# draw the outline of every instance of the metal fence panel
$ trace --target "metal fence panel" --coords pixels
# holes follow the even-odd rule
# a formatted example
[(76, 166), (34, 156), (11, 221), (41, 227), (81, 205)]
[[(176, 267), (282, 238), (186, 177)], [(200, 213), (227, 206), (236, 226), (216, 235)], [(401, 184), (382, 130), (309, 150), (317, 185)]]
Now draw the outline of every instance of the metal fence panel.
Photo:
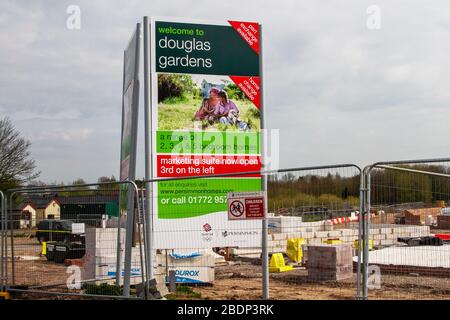
[(370, 211), (367, 237), (370, 248), (367, 252), (368, 261), (364, 290), (364, 298), (377, 299), (450, 299), (450, 245), (446, 239), (450, 241), (450, 159), (436, 159), (432, 160), (400, 161), (378, 163), (367, 169), (368, 203), (367, 210)]
[[(124, 282), (127, 278), (125, 259), (127, 233), (125, 229), (126, 203), (126, 196), (121, 198), (121, 186), (130, 188), (135, 195), (135, 212), (133, 216), (142, 215), (136, 185), (131, 182), (117, 182), (80, 185), (17, 189), (7, 192), (9, 200), (7, 229), (9, 242), (5, 249), (5, 269), (8, 291), (19, 292), (26, 295), (68, 295), (86, 297), (99, 296), (113, 298), (145, 298), (146, 290), (128, 292)], [(145, 264), (142, 221), (131, 219), (135, 227), (132, 236), (130, 283), (132, 287), (145, 283), (147, 279)], [(122, 263), (117, 271), (118, 256)]]
[(0, 191), (0, 248), (0, 292), (6, 290), (6, 274), (5, 265), (6, 241), (6, 204), (5, 197), (2, 191)]
[[(233, 221), (220, 220), (211, 213), (203, 220), (199, 219), (193, 224), (189, 223), (196, 218), (193, 214), (202, 210), (202, 206), (188, 206), (198, 194), (212, 196), (211, 200), (216, 212), (222, 212), (221, 216), (226, 218), (226, 190), (230, 188), (230, 179), (238, 180), (238, 191), (259, 191), (262, 187), (252, 180), (255, 174), (264, 176), (267, 181), (268, 209), (268, 236), (267, 249), (272, 263), (269, 286), (271, 299), (352, 299), (356, 297), (358, 260), (356, 247), (360, 234), (359, 225), (361, 170), (355, 165), (329, 166), (289, 169), (267, 172), (246, 173), (189, 178), (178, 178), (151, 180), (153, 204), (159, 206), (158, 218), (155, 214), (155, 210), (151, 210), (152, 219), (155, 223), (153, 235), (155, 240), (154, 255), (155, 276), (160, 279), (173, 279), (178, 288), (175, 294), (180, 297), (200, 297), (212, 299), (260, 299), (264, 298), (262, 258), (263, 243), (239, 245), (239, 241), (261, 234), (262, 226), (261, 222), (251, 225)], [(281, 254), (280, 266), (273, 264)], [(208, 244), (209, 240), (221, 244), (217, 246)], [(165, 246), (164, 239), (171, 244)], [(176, 196), (170, 193), (176, 189)], [(215, 203), (216, 196), (220, 204)], [(174, 204), (165, 207), (168, 202)]]

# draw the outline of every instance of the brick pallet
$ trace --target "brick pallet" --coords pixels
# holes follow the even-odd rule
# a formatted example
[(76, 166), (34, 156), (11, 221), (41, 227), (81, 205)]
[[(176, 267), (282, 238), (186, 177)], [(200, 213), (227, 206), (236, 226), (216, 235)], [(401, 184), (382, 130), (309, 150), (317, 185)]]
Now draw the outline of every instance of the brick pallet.
[(437, 224), (439, 229), (450, 229), (450, 215), (439, 215), (441, 216), (437, 216)]
[(316, 281), (333, 280), (337, 281), (345, 279), (351, 278), (353, 274), (353, 262), (352, 257), (353, 257), (351, 245), (345, 244), (338, 245), (308, 245), (308, 260), (307, 265), (309, 278)]

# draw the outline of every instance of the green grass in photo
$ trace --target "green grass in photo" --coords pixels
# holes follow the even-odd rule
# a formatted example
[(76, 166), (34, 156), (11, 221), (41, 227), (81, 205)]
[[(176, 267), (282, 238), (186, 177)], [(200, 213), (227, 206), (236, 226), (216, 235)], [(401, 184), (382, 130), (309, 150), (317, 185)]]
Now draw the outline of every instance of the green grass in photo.
[[(202, 102), (202, 98), (187, 97), (183, 97), (169, 98), (158, 104), (159, 112), (159, 116), (158, 121), (159, 125), (158, 130), (193, 130), (196, 124), (193, 119), (196, 112), (200, 107)], [(248, 124), (251, 132), (256, 132), (260, 131), (260, 114), (258, 109), (248, 100), (233, 100), (236, 104), (240, 111), (240, 119)], [(231, 125), (224, 125), (220, 123), (216, 123), (212, 124), (202, 123), (202, 130), (223, 131), (239, 131), (238, 127)]]

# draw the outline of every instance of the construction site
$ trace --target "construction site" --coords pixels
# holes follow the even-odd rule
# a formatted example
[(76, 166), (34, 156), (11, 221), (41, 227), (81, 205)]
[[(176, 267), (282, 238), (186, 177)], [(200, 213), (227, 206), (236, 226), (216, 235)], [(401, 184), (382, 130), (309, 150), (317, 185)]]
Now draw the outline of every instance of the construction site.
[[(425, 192), (415, 195), (414, 202), (384, 204), (379, 200), (387, 175), (372, 180), (372, 208), (362, 221), (359, 208), (349, 196), (318, 204), (273, 200), (278, 198), (288, 183), (291, 195), (303, 194), (312, 197), (325, 194), (323, 190), (318, 190), (310, 178), (307, 183), (303, 178), (315, 176), (317, 180), (326, 179), (331, 172), (336, 178), (329, 180), (326, 193), (330, 199), (330, 189), (341, 195), (343, 190), (350, 190), (353, 177), (346, 167), (335, 169), (296, 170), (294, 179), (281, 172), (269, 185), (269, 213), (267, 217), (267, 244), (270, 299), (359, 299), (366, 287), (368, 299), (423, 299), (438, 300), (450, 298), (450, 239), (448, 197), (449, 184), (441, 185), (430, 194)], [(77, 196), (71, 201), (78, 201), (80, 215), (69, 217), (64, 210), (55, 209), (59, 202), (48, 189), (29, 194), (25, 190), (20, 204), (11, 228), (3, 234), (3, 273), (7, 276), (10, 293), (17, 298), (54, 298), (58, 299), (109, 298), (123, 295), (126, 228), (119, 228), (113, 210), (106, 214), (106, 206), (97, 205), (104, 200), (114, 204), (114, 191), (89, 189), (84, 197)], [(233, 300), (264, 299), (262, 280), (264, 276), (263, 246), (236, 246), (159, 249), (153, 251), (153, 279), (147, 293), (142, 287), (146, 282), (145, 246), (143, 226), (137, 221), (134, 241), (130, 255), (130, 297), (143, 298), (146, 294), (158, 299), (220, 299)], [(259, 230), (239, 228), (214, 230), (212, 226), (204, 226), (198, 230), (187, 230), (175, 233), (188, 239), (191, 233), (199, 233), (205, 238), (217, 236), (223, 238), (252, 235)], [(443, 177), (428, 173), (403, 172), (395, 178), (402, 182), (409, 176), (409, 182), (396, 192), (400, 199), (412, 190), (418, 191), (415, 179), (423, 182), (423, 175), (427, 173), (435, 186), (440, 184)], [(47, 216), (59, 210), (62, 218), (50, 218)], [(123, 268), (120, 276), (116, 273), (118, 262)], [(70, 206), (70, 197), (65, 194), (65, 206)], [(434, 199), (434, 193), (441, 199), (430, 202), (418, 201)], [(33, 205), (38, 200), (52, 205)], [(83, 206), (90, 209), (90, 214), (81, 210)], [(32, 214), (33, 207), (43, 207)], [(293, 184), (302, 191), (292, 189)]]
[[(353, 222), (333, 225), (328, 223), (302, 223), (301, 219), (294, 217), (278, 217), (270, 219), (274, 226), (270, 231), (269, 251), (273, 257), (278, 254), (282, 255), (282, 261), (271, 260), (270, 294), (273, 299), (355, 299), (357, 263), (356, 255), (358, 234), (357, 224)], [(374, 286), (370, 293), (370, 299), (449, 299), (450, 257), (450, 245), (444, 243), (450, 238), (450, 230), (430, 230), (430, 226), (416, 226), (389, 224), (372, 224), (370, 231), (371, 250), (369, 256), (371, 266), (379, 266), (382, 276), (378, 287)], [(261, 248), (250, 249), (225, 248), (221, 255), (209, 250), (197, 250), (198, 256), (179, 259), (172, 253), (163, 252), (157, 255), (157, 261), (162, 275), (166, 275), (165, 268), (177, 269), (177, 275), (183, 276), (181, 271), (194, 268), (198, 269), (203, 283), (199, 283), (193, 280), (183, 284), (192, 286), (193, 291), (200, 293), (202, 299), (261, 299)], [(37, 291), (47, 288), (57, 292), (67, 285), (67, 266), (74, 265), (81, 267), (84, 280), (95, 278), (99, 280), (111, 278), (109, 270), (116, 265), (114, 260), (97, 262), (97, 266), (91, 265), (88, 258), (72, 259), (65, 259), (56, 263), (48, 259), (48, 252), (42, 256), (42, 246), (33, 238), (20, 234), (14, 241), (14, 250), (16, 274), (15, 280), (19, 287), (24, 285)], [(418, 245), (399, 242), (399, 238), (417, 239), (430, 238), (444, 239), (441, 245)], [(393, 220), (393, 216), (373, 216), (374, 221)], [(107, 252), (113, 252), (116, 236), (109, 236), (111, 240)], [(103, 243), (107, 244), (108, 233), (100, 232)], [(140, 269), (139, 261), (133, 261), (133, 267)], [(134, 277), (132, 283), (140, 283), (140, 277)], [(86, 255), (96, 256), (86, 247)]]
[[(200, 305), (203, 300), (258, 300), (263, 304), (276, 300), (450, 300), (450, 158), (435, 154), (448, 148), (448, 97), (445, 78), (446, 50), (439, 50), (448, 28), (440, 9), (436, 14), (436, 33), (429, 18), (419, 41), (412, 38), (411, 28), (402, 26), (404, 34), (380, 31), (380, 6), (367, 7), (367, 21), (361, 19), (360, 2), (336, 15), (327, 3), (319, 11), (312, 2), (281, 4), (237, 3), (181, 5), (173, 1), (158, 5), (148, 2), (111, 6), (80, 0), (88, 13), (82, 15), (80, 5), (49, 4), (40, 1), (31, 8), (8, 1), (0, 4), (0, 30), (10, 29), (0, 51), (5, 56), (0, 89), (0, 112), (9, 112), (0, 118), (0, 300), (191, 300)], [(146, 16), (158, 12), (188, 12), (218, 20)], [(225, 18), (225, 14), (242, 14), (247, 4), (248, 15), (268, 22), (265, 28), (261, 22)], [(416, 43), (420, 43), (433, 54), (428, 56)], [(56, 23), (41, 31), (39, 24)], [(69, 16), (58, 17), (54, 7)], [(413, 60), (407, 55), (419, 53)], [(398, 13), (410, 12), (399, 7)]]

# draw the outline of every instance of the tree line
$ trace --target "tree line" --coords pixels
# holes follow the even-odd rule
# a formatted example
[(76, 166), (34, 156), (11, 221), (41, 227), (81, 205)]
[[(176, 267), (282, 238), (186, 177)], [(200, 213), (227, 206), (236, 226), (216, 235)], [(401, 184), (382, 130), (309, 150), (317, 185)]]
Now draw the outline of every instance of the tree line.
[[(268, 177), (269, 210), (307, 206), (322, 206), (339, 208), (350, 207), (358, 207), (359, 203), (360, 181), (360, 175), (344, 176), (330, 173), (326, 175), (312, 174), (298, 176), (292, 173), (286, 174), (276, 174)], [(374, 169), (371, 175), (371, 203), (375, 205), (379, 204), (390, 205), (405, 203), (421, 202), (428, 205), (432, 205), (438, 201), (450, 202), (450, 178), (430, 174), (414, 173), (389, 169)], [(450, 167), (445, 165), (406, 165), (398, 167), (418, 171), (450, 175)]]
[[(377, 169), (372, 173), (371, 180), (371, 199), (372, 203), (390, 205), (403, 203), (422, 202), (426, 204), (436, 203), (436, 201), (444, 201), (448, 202), (450, 199), (450, 178), (427, 174), (415, 173), (386, 169)], [(399, 167), (419, 171), (450, 175), (450, 167), (445, 165), (407, 165)]]
[[(357, 207), (359, 202), (360, 177), (356, 174), (324, 174), (314, 173), (303, 175), (291, 173), (269, 175), (268, 180), (269, 210), (274, 210), (278, 208), (302, 206)], [(373, 204), (395, 204), (415, 202), (433, 203), (439, 200), (450, 202), (450, 179), (447, 177), (385, 169), (375, 169), (371, 176), (371, 199)], [(0, 190), (6, 190), (21, 186), (47, 186), (45, 182), (37, 180), (40, 175), (30, 151), (31, 143), (17, 131), (8, 117), (0, 119)], [(56, 183), (50, 184), (62, 187), (61, 192), (73, 195), (83, 195), (116, 192), (121, 188), (116, 179), (114, 175), (98, 177), (98, 184), (88, 188), (78, 186), (87, 182), (80, 178), (68, 184)], [(416, 165), (400, 166), (403, 168), (449, 175), (450, 171), (450, 165), (432, 165), (422, 164)], [(136, 181), (138, 187), (143, 187), (143, 181)], [(183, 80), (192, 86), (191, 79)]]

